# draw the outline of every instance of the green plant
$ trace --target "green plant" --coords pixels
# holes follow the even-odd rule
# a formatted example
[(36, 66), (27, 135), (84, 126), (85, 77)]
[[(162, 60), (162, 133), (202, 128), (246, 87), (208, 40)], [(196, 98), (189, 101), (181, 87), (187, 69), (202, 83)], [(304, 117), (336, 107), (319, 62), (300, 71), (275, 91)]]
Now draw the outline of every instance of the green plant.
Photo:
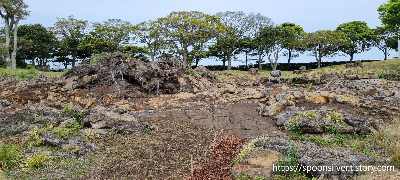
[(108, 136), (110, 137), (115, 135), (119, 133), (119, 131), (117, 130), (112, 131), (108, 132)]
[(204, 72), (200, 75), (203, 77), (204, 77), (208, 74), (205, 72)]
[[(280, 167), (292, 167), (293, 169), (297, 169), (298, 164), (300, 157), (299, 158), (296, 154), (296, 151), (297, 147), (293, 146), (291, 143), (290, 139), (288, 138), (289, 141), (288, 148), (287, 152), (282, 153), (282, 155), (280, 156), (276, 166), (279, 168)], [(304, 172), (298, 171), (296, 170), (290, 171), (279, 170), (277, 171), (275, 177), (279, 179), (279, 178), (283, 179), (281, 178), (287, 179), (285, 178), (294, 179), (308, 179), (308, 178)]]
[(339, 135), (338, 130), (336, 127), (332, 126), (325, 126), (324, 129), (324, 131), (332, 135)]
[(30, 138), (32, 138), (33, 142), (30, 142), (29, 146), (38, 145), (42, 143), (43, 141), (43, 139), (39, 137), (39, 134), (40, 132), (42, 130), (36, 127), (35, 128), (29, 131), (28, 133)]
[(23, 157), (24, 152), (24, 148), (20, 146), (13, 144), (5, 145), (0, 142), (0, 169), (10, 169), (16, 166), (18, 166), (21, 161)]
[(50, 161), (50, 157), (49, 156), (42, 153), (36, 153), (29, 157), (28, 157), (26, 161), (24, 163), (26, 168), (27, 167), (33, 169), (37, 169), (41, 168), (45, 166), (46, 162)]
[(57, 127), (53, 129), (53, 132), (55, 132), (58, 138), (63, 139), (67, 139), (69, 136), (70, 129), (67, 128)]
[(396, 156), (392, 158), (393, 163), (395, 167), (400, 168), (400, 156)]

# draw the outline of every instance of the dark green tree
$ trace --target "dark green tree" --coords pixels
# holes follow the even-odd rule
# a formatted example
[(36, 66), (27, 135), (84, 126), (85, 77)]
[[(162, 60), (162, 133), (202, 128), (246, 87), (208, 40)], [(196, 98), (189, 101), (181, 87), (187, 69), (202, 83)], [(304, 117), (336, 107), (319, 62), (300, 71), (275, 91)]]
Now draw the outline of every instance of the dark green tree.
[(352, 22), (344, 23), (338, 26), (336, 30), (336, 31), (344, 33), (351, 41), (351, 43), (349, 43), (344, 46), (340, 47), (341, 51), (350, 56), (350, 62), (354, 61), (353, 60), (354, 54), (360, 53), (368, 50), (372, 47), (372, 43), (371, 43), (375, 36), (373, 31), (368, 27), (367, 23), (366, 23), (362, 21), (354, 21)]

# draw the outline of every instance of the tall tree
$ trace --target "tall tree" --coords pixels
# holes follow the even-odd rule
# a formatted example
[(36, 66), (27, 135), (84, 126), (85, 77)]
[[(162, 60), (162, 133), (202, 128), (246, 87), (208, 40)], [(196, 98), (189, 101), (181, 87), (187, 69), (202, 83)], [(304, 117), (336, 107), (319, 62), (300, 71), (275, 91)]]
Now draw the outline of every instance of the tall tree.
[(287, 39), (291, 37), (294, 33), (295, 31), (289, 28), (285, 28), (280, 25), (278, 26), (269, 25), (271, 26), (267, 26), (260, 29), (260, 35), (262, 40), (263, 38), (263, 46), (265, 46), (269, 61), (273, 70), (276, 70), (277, 64), (280, 54), (285, 47), (285, 43), (287, 43)]
[(158, 23), (160, 23), (157, 21), (150, 21), (148, 22), (144, 22), (138, 24), (138, 25), (131, 27), (136, 30), (134, 31), (135, 37), (134, 35), (133, 39), (140, 43), (142, 43), (146, 44), (146, 49), (147, 49), (152, 61), (154, 61), (155, 60), (157, 56), (161, 54), (163, 49), (165, 49), (168, 47), (168, 43), (164, 40), (160, 33), (159, 29), (156, 27), (159, 27)]
[(377, 10), (379, 13), (379, 18), (380, 18), (383, 25), (389, 30), (396, 33), (398, 41), (398, 56), (400, 59), (400, 37), (399, 39), (400, 33), (400, 0), (389, 0), (388, 3), (385, 3), (378, 8)]
[(124, 45), (126, 46), (121, 46), (119, 47), (119, 51), (121, 51), (121, 52), (129, 54), (131, 57), (136, 58), (144, 57), (145, 55), (149, 53), (149, 52), (146, 48), (146, 47), (135, 46), (131, 45)]
[(322, 30), (311, 33), (307, 33), (304, 37), (302, 41), (303, 47), (309, 50), (310, 50), (315, 57), (318, 65), (318, 68), (320, 68), (321, 61), (323, 57), (333, 56), (339, 51), (339, 47), (350, 43), (352, 41), (346, 37), (346, 35), (342, 34), (344, 33), (327, 30)]
[(61, 18), (57, 18), (57, 21), (51, 29), (53, 30), (55, 34), (59, 35), (62, 40), (62, 41), (68, 49), (71, 53), (72, 59), (72, 67), (75, 67), (75, 64), (78, 51), (78, 46), (79, 48), (80, 43), (85, 36), (85, 31), (89, 22), (86, 20), (81, 20), (75, 19), (72, 15), (67, 18), (69, 19)]
[(369, 50), (372, 45), (371, 43), (374, 38), (374, 32), (368, 27), (367, 23), (366, 23), (362, 21), (354, 21), (352, 22), (344, 23), (339, 25), (336, 30), (337, 31), (344, 33), (351, 41), (351, 43), (345, 44), (347, 45), (340, 47), (342, 51), (350, 56), (350, 62), (352, 62), (355, 54)]
[[(3, 20), (5, 25), (4, 28), (6, 41), (5, 46), (5, 58), (1, 54), (0, 58), (5, 59), (7, 69), (16, 69), (16, 53), (18, 49), (17, 43), (18, 37), (17, 33), (18, 29), (19, 21), (24, 19), (25, 17), (29, 15), (29, 11), (26, 10), (29, 6), (24, 3), (23, 0), (0, 0), (0, 15)], [(13, 33), (13, 48), (10, 47), (11, 37), (10, 31), (14, 32)], [(12, 50), (11, 54), (10, 55), (11, 48)]]
[(246, 35), (247, 36), (251, 38), (252, 38), (254, 43), (257, 48), (258, 62), (259, 68), (261, 71), (262, 67), (262, 60), (265, 55), (266, 51), (266, 47), (264, 45), (263, 40), (260, 35), (260, 29), (263, 27), (273, 25), (273, 23), (271, 19), (259, 13), (258, 14), (250, 13), (247, 17), (248, 20), (250, 24), (250, 28)]
[(255, 52), (257, 49), (257, 47), (255, 43), (254, 39), (251, 38), (247, 36), (239, 40), (239, 51), (245, 53), (245, 65), (247, 69), (248, 67), (248, 63), (250, 60), (249, 61), (248, 56), (253, 56), (258, 54), (256, 53), (252, 53)]
[(170, 41), (175, 43), (174, 48), (182, 55), (183, 59), (183, 65), (187, 67), (188, 59), (188, 48), (193, 45), (200, 40), (209, 39), (216, 37), (219, 33), (224, 32), (223, 26), (217, 16), (209, 15), (196, 11), (180, 11), (171, 13), (166, 17), (158, 18), (158, 29), (162, 36)]
[(35, 62), (36, 58), (42, 57), (42, 62), (41, 64), (45, 66), (46, 62), (44, 61), (45, 57), (49, 57), (49, 54), (52, 52), (56, 45), (56, 39), (54, 35), (44, 27), (40, 24), (35, 24), (31, 25), (23, 25), (18, 28), (18, 37), (25, 40), (29, 40), (31, 42), (30, 43), (28, 48), (19, 49), (18, 53), (26, 54), (26, 58), (28, 58), (32, 59), (32, 68), (35, 68)]
[(216, 14), (221, 20), (222, 23), (225, 24), (226, 29), (225, 33), (223, 33), (219, 36), (217, 38), (222, 51), (227, 55), (227, 59), (228, 65), (227, 70), (231, 70), (231, 56), (233, 56), (233, 53), (237, 50), (239, 46), (238, 45), (240, 39), (244, 37), (246, 32), (250, 29), (250, 21), (248, 21), (247, 15), (243, 12), (242, 11), (234, 12), (227, 11), (225, 12), (220, 12)]
[(298, 57), (300, 52), (302, 52), (305, 50), (300, 48), (299, 49), (300, 45), (299, 44), (301, 40), (302, 35), (306, 34), (305, 33), (302, 27), (293, 23), (289, 23), (287, 22), (280, 25), (284, 28), (285, 28), (286, 36), (284, 37), (283, 38), (282, 44), (285, 49), (287, 49), (287, 51), (284, 55), (288, 57), (288, 70), (290, 70), (290, 62), (294, 57)]
[(102, 22), (104, 23), (97, 23), (99, 22), (92, 23), (93, 30), (88, 33), (92, 35), (92, 37), (96, 39), (94, 43), (99, 42), (102, 44), (106, 45), (100, 51), (104, 52), (108, 52), (112, 53), (113, 52), (119, 48), (119, 46), (128, 44), (128, 43), (130, 39), (129, 35), (130, 35), (132, 31), (130, 22), (126, 21), (122, 21), (121, 19), (107, 19), (109, 20)]
[(395, 37), (395, 33), (392, 32), (383, 27), (378, 27), (374, 29), (373, 29), (375, 37), (372, 43), (374, 44), (372, 45), (378, 48), (378, 49), (384, 53), (384, 58), (386, 61), (389, 54), (390, 53), (388, 53), (390, 49), (396, 49), (397, 47), (397, 38)]

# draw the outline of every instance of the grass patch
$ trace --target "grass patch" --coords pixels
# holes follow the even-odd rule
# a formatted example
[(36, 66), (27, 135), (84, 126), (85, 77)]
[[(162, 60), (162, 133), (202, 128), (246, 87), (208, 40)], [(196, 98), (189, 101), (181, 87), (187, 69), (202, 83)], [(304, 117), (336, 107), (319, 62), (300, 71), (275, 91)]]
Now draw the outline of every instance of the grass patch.
[[(297, 166), (298, 166), (298, 164), (300, 157), (296, 156), (295, 152), (296, 152), (297, 147), (293, 146), (290, 141), (290, 139), (289, 138), (288, 151), (282, 154), (279, 158), (278, 162), (276, 166), (286, 167), (294, 167), (295, 170)], [(274, 179), (309, 179), (304, 172), (294, 171), (285, 171), (281, 169), (280, 171), (279, 168), (274, 177)]]
[(0, 169), (6, 171), (9, 169), (10, 169), (19, 165), (23, 159), (25, 150), (23, 147), (14, 144), (10, 144), (6, 145), (0, 142)]
[(387, 151), (390, 157), (396, 166), (399, 167), (400, 163), (400, 120), (398, 119), (397, 119), (394, 124), (381, 128), (381, 130), (377, 131), (376, 130), (372, 130), (373, 133), (372, 133), (375, 138), (375, 140), (376, 144)]
[(38, 72), (37, 70), (33, 69), (10, 69), (0, 68), (0, 76), (9, 76), (14, 77), (18, 79), (25, 79), (34, 78), (38, 77), (39, 74), (45, 74), (49, 77), (58, 77), (64, 74), (63, 72)]

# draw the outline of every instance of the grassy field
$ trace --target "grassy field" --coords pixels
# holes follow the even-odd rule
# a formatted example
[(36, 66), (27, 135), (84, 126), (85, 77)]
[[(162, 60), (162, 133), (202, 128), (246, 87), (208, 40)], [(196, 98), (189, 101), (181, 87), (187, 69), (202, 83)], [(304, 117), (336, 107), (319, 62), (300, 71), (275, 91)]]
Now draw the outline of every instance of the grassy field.
[(39, 77), (37, 76), (41, 74), (45, 74), (49, 77), (56, 77), (60, 76), (65, 73), (63, 72), (44, 72), (33, 69), (10, 69), (0, 68), (0, 76), (13, 76), (20, 79), (32, 78)]
[[(349, 73), (350, 74), (361, 74), (359, 75), (368, 74), (372, 74), (376, 75), (385, 74), (397, 74), (400, 66), (400, 59), (396, 58), (397, 59), (384, 60), (380, 61), (368, 62), (362, 63), (364, 67), (363, 68), (359, 67), (353, 68), (346, 68), (344, 64), (342, 65), (336, 65), (322, 68), (318, 69), (313, 69), (308, 72), (301, 74), (295, 74), (291, 71), (282, 71), (282, 78), (308, 77), (311, 78), (318, 78), (322, 75), (338, 73), (341, 74)], [(228, 71), (222, 71), (237, 74), (247, 74), (247, 71), (233, 70)], [(261, 70), (259, 72), (261, 76), (268, 76), (272, 70)]]

